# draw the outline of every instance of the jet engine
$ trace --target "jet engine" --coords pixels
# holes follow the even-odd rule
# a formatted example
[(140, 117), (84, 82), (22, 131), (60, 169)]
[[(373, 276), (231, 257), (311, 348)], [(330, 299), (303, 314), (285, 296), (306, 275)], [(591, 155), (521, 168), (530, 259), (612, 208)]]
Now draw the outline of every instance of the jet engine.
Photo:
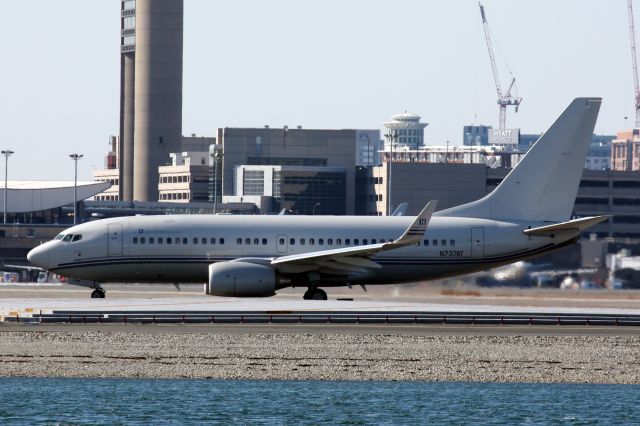
[(275, 294), (276, 284), (279, 280), (275, 269), (267, 265), (239, 261), (218, 262), (209, 265), (209, 276), (206, 293), (210, 295), (234, 297), (261, 297), (272, 296)]

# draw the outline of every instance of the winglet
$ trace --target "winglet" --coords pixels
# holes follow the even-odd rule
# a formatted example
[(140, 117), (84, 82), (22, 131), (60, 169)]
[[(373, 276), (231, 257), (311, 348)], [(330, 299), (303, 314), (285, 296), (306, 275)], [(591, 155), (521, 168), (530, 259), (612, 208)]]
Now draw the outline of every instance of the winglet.
[(390, 243), (393, 245), (407, 245), (414, 244), (422, 239), (432, 215), (437, 205), (437, 200), (430, 200), (415, 219), (413, 223), (408, 227), (400, 238)]
[(408, 207), (408, 203), (407, 202), (403, 202), (396, 208), (392, 214), (392, 216), (404, 216)]

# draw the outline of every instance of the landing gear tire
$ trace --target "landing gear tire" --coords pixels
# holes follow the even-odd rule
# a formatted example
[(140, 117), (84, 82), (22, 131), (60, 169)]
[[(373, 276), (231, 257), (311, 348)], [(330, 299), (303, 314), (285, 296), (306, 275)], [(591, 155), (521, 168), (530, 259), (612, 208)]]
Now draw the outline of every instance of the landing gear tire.
[(324, 290), (316, 288), (312, 289), (310, 289), (306, 291), (303, 297), (304, 300), (327, 300), (327, 294)]
[(101, 288), (96, 288), (98, 289), (94, 289), (91, 293), (91, 298), (95, 298), (104, 299), (106, 295), (106, 294), (105, 290)]

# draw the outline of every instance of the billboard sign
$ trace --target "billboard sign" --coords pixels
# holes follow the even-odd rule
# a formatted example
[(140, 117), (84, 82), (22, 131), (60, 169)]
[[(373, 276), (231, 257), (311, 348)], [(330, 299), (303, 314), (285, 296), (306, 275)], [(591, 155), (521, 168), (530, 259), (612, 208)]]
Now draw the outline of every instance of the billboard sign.
[(518, 145), (519, 141), (520, 129), (489, 129), (489, 145)]

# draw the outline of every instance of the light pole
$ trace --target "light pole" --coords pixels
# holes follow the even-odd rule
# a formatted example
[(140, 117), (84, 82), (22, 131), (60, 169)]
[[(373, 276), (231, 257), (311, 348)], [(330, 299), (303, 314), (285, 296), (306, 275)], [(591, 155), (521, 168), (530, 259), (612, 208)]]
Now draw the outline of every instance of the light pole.
[(78, 160), (82, 158), (84, 154), (80, 154), (74, 153), (69, 155), (69, 157), (73, 160), (74, 160), (75, 165), (74, 180), (74, 225), (78, 224), (77, 219), (78, 215), (77, 208), (77, 170)]
[(6, 224), (7, 222), (7, 193), (8, 187), (7, 189), (8, 171), (8, 160), (11, 155), (15, 153), (14, 152), (8, 149), (6, 150), (2, 150), (1, 152), (5, 157), (5, 174), (4, 197), (4, 208), (3, 223)]
[(217, 195), (218, 189), (217, 191), (218, 185), (218, 162), (222, 154), (219, 150), (215, 149), (213, 154), (212, 152), (212, 157), (214, 164), (214, 190), (213, 199), (214, 205), (213, 209), (215, 215), (217, 212), (217, 199), (218, 199)]
[(313, 208), (312, 213), (314, 216), (316, 213), (316, 209), (318, 206), (319, 208), (321, 204), (318, 202), (316, 202)]
[(389, 167), (388, 180), (387, 178), (388, 190), (387, 194), (388, 202), (388, 208), (387, 215), (391, 215), (391, 210), (393, 205), (392, 202), (392, 166), (394, 157), (393, 154), (394, 154), (393, 150), (394, 142), (397, 138), (397, 133), (390, 131), (389, 138), (391, 143), (390, 156)]
[(446, 148), (445, 163), (448, 163), (448, 159), (449, 145), (450, 141), (448, 139), (446, 142)]

